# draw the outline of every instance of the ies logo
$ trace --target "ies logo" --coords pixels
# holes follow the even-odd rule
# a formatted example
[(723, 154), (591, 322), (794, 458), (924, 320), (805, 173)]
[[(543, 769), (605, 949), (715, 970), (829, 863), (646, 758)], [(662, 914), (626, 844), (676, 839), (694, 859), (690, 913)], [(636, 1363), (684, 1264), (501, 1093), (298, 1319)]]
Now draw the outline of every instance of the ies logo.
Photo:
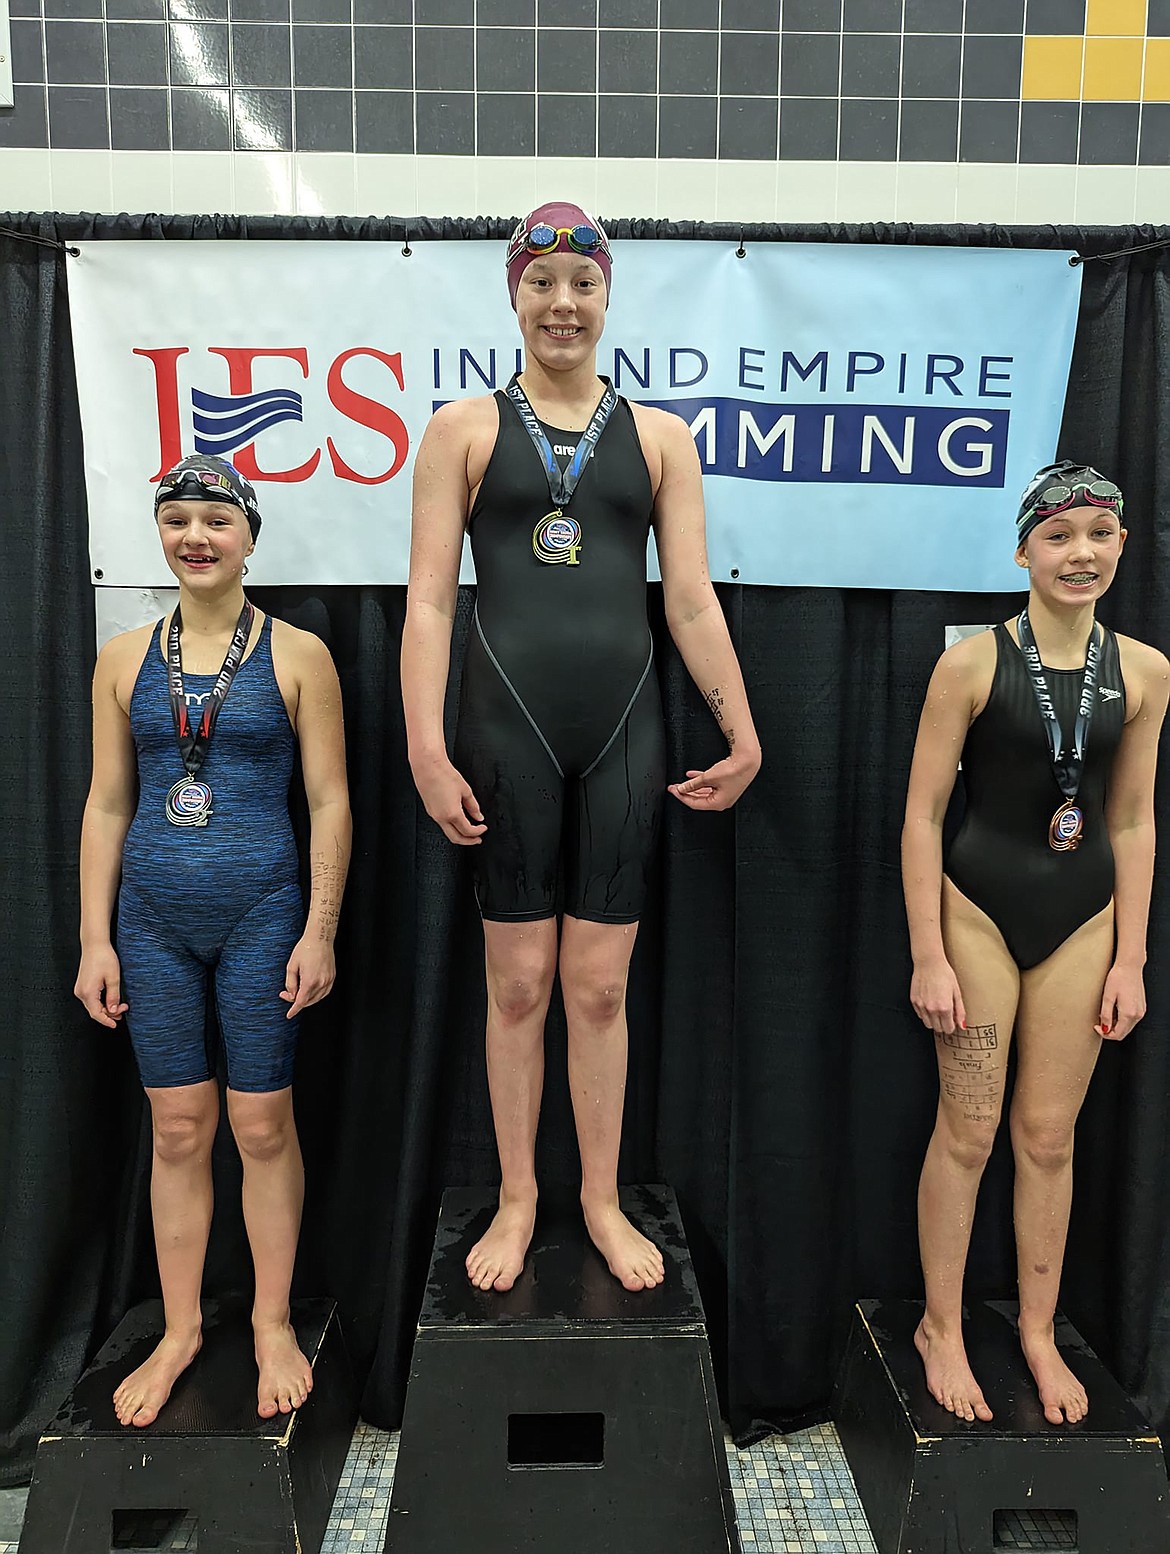
[[(303, 394), (296, 388), (256, 389), (253, 379), (254, 363), (261, 358), (282, 358), (297, 365), (304, 380), (310, 379), (308, 348), (207, 347), (207, 353), (227, 363), (227, 393), (192, 386), (189, 392), (195, 452), (226, 457), (250, 481), (298, 483), (312, 478), (327, 450), (335, 477), (368, 486), (387, 482), (402, 469), (410, 448), (409, 432), (403, 420), (389, 405), (363, 394), (346, 382), (345, 369), (355, 359), (366, 358), (385, 366), (398, 390), (405, 391), (401, 352), (388, 354), (367, 345), (346, 350), (332, 361), (326, 375), (326, 391), (331, 405), (345, 419), (385, 438), (389, 444), (387, 468), (370, 475), (351, 467), (330, 435), (299, 466), (283, 469), (260, 468), (254, 442), (265, 430), (285, 421), (304, 422)], [(179, 360), (191, 352), (188, 346), (133, 348), (133, 354), (149, 359), (154, 369), (160, 452), (159, 470), (151, 479), (156, 483), (191, 449), (184, 447)]]

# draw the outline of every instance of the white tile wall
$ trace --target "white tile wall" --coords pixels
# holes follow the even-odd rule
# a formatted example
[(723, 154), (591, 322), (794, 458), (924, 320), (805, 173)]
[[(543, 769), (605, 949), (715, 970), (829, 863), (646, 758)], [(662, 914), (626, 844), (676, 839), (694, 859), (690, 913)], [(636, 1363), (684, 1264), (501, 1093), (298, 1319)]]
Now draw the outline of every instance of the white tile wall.
[(234, 159), (229, 155), (211, 152), (181, 152), (172, 154), (173, 212), (190, 214), (205, 213), (215, 214), (230, 213), (236, 210), (234, 180)]
[(572, 198), (591, 210), (615, 216), (715, 221), (872, 221), (1120, 224), (1170, 222), (1170, 167), (926, 163), (724, 162), (691, 160), (490, 158), (267, 152), (50, 151), (0, 148), (0, 209), (26, 210), (335, 215), (511, 215), (550, 197)]
[(917, 223), (954, 222), (958, 187), (955, 163), (910, 163), (899, 164), (895, 206), (897, 221)]
[(1078, 169), (1074, 166), (1034, 164), (1021, 166), (1018, 171), (1015, 221), (1024, 225), (1070, 222), (1076, 205), (1076, 190)]
[[(1138, 170), (1134, 167), (1083, 166), (1078, 169), (1075, 214), (1077, 223), (1094, 224), (1128, 224), (1134, 220)], [(1162, 222), (1167, 219), (1163, 213)]]
[(295, 193), (294, 154), (282, 152), (249, 152), (231, 154), (234, 165), (234, 209), (236, 213), (259, 214), (296, 214)]
[(715, 161), (659, 159), (658, 164), (658, 216), (674, 220), (694, 220), (711, 221), (716, 220), (719, 166)]
[(102, 150), (68, 150), (51, 152), (51, 173), (46, 208), (66, 212), (110, 212), (114, 207), (112, 172), (113, 156), (131, 156), (135, 153), (114, 153)]
[(784, 161), (777, 165), (776, 194), (776, 221), (817, 222), (836, 220), (838, 215), (838, 164), (822, 162)]
[(169, 152), (143, 150), (110, 155), (113, 210), (132, 213), (170, 212), (174, 210), (173, 157)]
[(736, 161), (717, 164), (716, 217), (719, 221), (767, 222), (776, 219), (778, 174), (776, 163)]
[(840, 162), (837, 167), (837, 187), (836, 220), (891, 222), (896, 219), (898, 167), (897, 163), (863, 162)]
[(978, 223), (989, 222), (1009, 224), (1015, 220), (1017, 176), (1017, 167), (1013, 164), (969, 164), (959, 164), (955, 217), (960, 222)]

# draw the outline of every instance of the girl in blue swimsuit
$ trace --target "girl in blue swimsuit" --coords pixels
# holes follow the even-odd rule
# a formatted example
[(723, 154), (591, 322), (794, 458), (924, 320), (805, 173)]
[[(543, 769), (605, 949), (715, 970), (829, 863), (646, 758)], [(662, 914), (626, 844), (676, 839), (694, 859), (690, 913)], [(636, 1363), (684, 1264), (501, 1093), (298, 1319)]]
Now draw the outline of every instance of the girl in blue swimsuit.
[[(179, 603), (171, 616), (113, 639), (99, 653), (94, 680), (94, 764), (81, 844), (82, 956), (75, 991), (94, 1020), (111, 1029), (126, 1019), (153, 1122), (152, 1205), (166, 1326), (157, 1350), (115, 1392), (115, 1409), (123, 1425), (149, 1426), (200, 1345), (200, 1286), (212, 1206), (210, 1153), (219, 1113), (219, 1091), (204, 1040), (207, 997), (213, 993), (226, 1058), (228, 1115), (243, 1162), (243, 1209), (255, 1266), (254, 1324), (260, 1415), (288, 1412), (306, 1398), (313, 1377), (289, 1324), (289, 1291), (303, 1196), (303, 1174), (290, 1097), (298, 1013), (328, 994), (334, 979), (333, 939), (349, 855), (350, 829), (339, 687), (329, 654), (318, 638), (265, 616), (245, 599), (241, 580), (261, 523), (254, 492), (231, 464), (196, 455), (164, 476), (155, 499), (156, 518), (167, 564), (179, 581)], [(288, 810), (288, 789), (298, 741), (311, 817), (311, 901), (306, 919)], [(110, 938), (117, 898), (117, 943)]]
[[(961, 1330), (963, 1273), (979, 1181), (1001, 1117), (1009, 1042), (1018, 1041), (1018, 1065), (1009, 1118), (1014, 1156), (1020, 1340), (1049, 1423), (1075, 1423), (1087, 1413), (1088, 1397), (1055, 1348), (1053, 1326), (1071, 1202), (1073, 1129), (1103, 1039), (1122, 1040), (1144, 1014), (1143, 970), (1154, 852), (1153, 791), (1158, 735), (1166, 709), (1170, 666), (1160, 651), (1101, 627), (1094, 609), (1114, 578), (1125, 540), (1121, 491), (1094, 469), (1067, 463), (1042, 469), (1026, 490), (1018, 517), (1017, 564), (1029, 574), (1028, 603), (1018, 617), (953, 645), (941, 658), (930, 683), (914, 753), (903, 837), (903, 876), (914, 968), (910, 1000), (935, 1037), (940, 1080), (938, 1115), (919, 1185), (919, 1229), (927, 1307), (915, 1338), (933, 1397), (960, 1418), (989, 1420), (993, 1415), (967, 1360)], [(941, 826), (960, 759), (968, 803), (964, 823), (944, 860)]]

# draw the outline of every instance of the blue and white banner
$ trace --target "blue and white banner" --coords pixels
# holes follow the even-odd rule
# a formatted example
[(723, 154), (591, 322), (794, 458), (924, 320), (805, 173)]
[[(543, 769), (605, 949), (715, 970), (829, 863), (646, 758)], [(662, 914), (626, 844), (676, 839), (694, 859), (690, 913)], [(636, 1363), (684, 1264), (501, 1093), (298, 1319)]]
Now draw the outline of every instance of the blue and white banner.
[[(1035, 469), (1054, 456), (1078, 311), (1081, 272), (1062, 251), (749, 243), (742, 259), (732, 243), (665, 241), (615, 243), (613, 296), (597, 366), (626, 395), (681, 414), (691, 428), (703, 470), (712, 576), (757, 584), (960, 590), (1010, 590), (1020, 584), (1012, 558), (1017, 495)], [(100, 584), (145, 587), (170, 583), (151, 520), (152, 484), (185, 451), (223, 453), (256, 484), (265, 522), (251, 571), (258, 583), (402, 583), (407, 579), (411, 464), (426, 421), (437, 403), (503, 386), (522, 359), (503, 274), (504, 243), (418, 243), (407, 257), (394, 244), (252, 243), (87, 243), (68, 268), (89, 497), (93, 575)]]

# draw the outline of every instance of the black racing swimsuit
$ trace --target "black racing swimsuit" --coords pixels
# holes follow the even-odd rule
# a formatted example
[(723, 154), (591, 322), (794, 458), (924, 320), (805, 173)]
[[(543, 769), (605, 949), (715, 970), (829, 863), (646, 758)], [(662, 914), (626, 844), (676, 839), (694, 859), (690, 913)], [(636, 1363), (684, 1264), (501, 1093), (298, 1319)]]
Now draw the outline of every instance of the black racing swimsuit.
[[(1114, 885), (1114, 860), (1104, 815), (1108, 777), (1125, 722), (1126, 701), (1116, 637), (1105, 628), (1096, 702), (1077, 801), (1085, 816), (1081, 843), (1074, 851), (1057, 852), (1048, 845), (1050, 819), (1065, 799), (1054, 776), (1047, 738), (1023, 656), (1004, 625), (996, 625), (997, 664), (987, 704), (969, 727), (961, 757), (967, 798), (966, 815), (946, 857), (945, 872), (959, 890), (994, 921), (1020, 969), (1034, 967), (1054, 952), (1076, 929), (1109, 905)], [(1084, 671), (1044, 668), (1065, 740), (1073, 728)]]
[[(643, 908), (665, 784), (664, 732), (646, 605), (646, 552), (653, 499), (649, 475), (628, 403), (620, 397), (566, 510), (581, 528), (576, 564), (542, 562), (534, 551), (534, 532), (553, 508), (542, 460), (509, 400), (496, 392), (500, 428), (468, 524), (478, 583), (476, 609), (463, 670), (455, 760), (483, 809), (487, 830), (474, 852), (477, 898), (487, 920), (536, 920), (556, 915), (560, 875), (562, 910), (590, 922), (636, 922)], [(582, 434), (544, 428), (563, 469)]]

